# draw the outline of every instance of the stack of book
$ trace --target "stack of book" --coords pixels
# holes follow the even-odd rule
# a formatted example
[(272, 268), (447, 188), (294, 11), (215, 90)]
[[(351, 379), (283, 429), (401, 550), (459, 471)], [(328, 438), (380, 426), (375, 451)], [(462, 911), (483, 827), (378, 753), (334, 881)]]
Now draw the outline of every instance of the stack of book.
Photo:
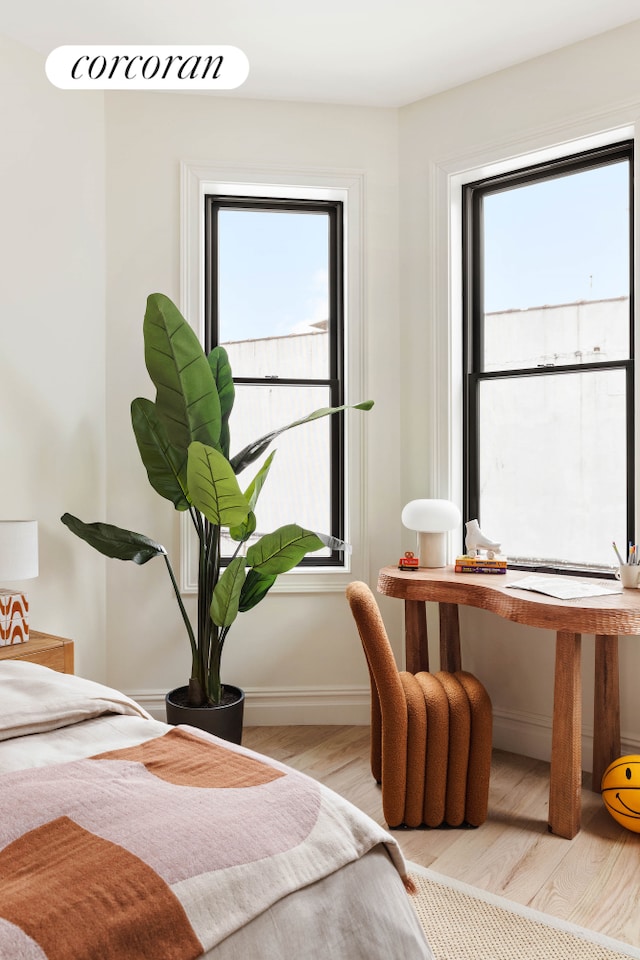
[(466, 555), (457, 557), (455, 563), (455, 573), (462, 573), (502, 574), (506, 574), (507, 568), (507, 560), (503, 557), (498, 557), (494, 559), (489, 559), (486, 557), (471, 557)]

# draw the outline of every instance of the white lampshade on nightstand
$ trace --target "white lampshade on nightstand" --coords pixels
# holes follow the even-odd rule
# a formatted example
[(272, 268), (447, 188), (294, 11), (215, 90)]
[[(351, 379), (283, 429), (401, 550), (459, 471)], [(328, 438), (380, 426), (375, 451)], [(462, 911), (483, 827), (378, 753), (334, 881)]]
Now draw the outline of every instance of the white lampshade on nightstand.
[[(38, 577), (38, 532), (37, 521), (0, 521), (0, 584), (10, 581), (20, 581)], [(28, 603), (26, 594), (0, 587), (0, 646), (22, 642), (28, 640)]]
[(461, 514), (457, 506), (448, 500), (434, 499), (419, 499), (409, 502), (403, 509), (401, 517), (404, 526), (417, 532), (419, 563), (421, 567), (433, 568), (445, 566), (447, 562), (447, 533), (457, 527), (461, 521)]
[(31, 579), (38, 576), (38, 528), (37, 521), (0, 521), (0, 584), (5, 581)]

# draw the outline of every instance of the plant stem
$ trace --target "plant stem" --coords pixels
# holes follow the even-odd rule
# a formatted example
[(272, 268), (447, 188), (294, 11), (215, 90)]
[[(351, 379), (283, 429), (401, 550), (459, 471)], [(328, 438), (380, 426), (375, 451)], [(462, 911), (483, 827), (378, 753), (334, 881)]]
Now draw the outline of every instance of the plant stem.
[[(220, 669), (220, 657), (221, 649), (219, 643), (219, 627), (213, 623), (208, 609), (208, 641), (207, 656), (205, 661), (206, 667), (206, 683), (207, 695), (212, 702), (219, 703), (221, 696)], [(211, 525), (210, 533), (209, 576), (207, 597), (211, 598), (215, 586), (218, 581), (220, 569), (220, 525)]]
[(199, 546), (198, 579), (197, 624), (197, 641), (192, 649), (192, 663), (189, 704), (193, 706), (202, 706), (206, 701), (205, 668), (202, 656), (202, 628), (203, 616), (202, 612), (203, 580), (202, 572), (204, 563), (205, 541), (205, 532), (202, 514), (194, 508), (190, 506), (189, 511), (197, 534)]
[(208, 696), (212, 703), (220, 703), (222, 695), (222, 684), (220, 678), (220, 666), (222, 649), (222, 645), (216, 640), (211, 649), (211, 658), (209, 667), (208, 682)]
[(202, 680), (204, 692), (209, 698), (209, 665), (211, 642), (211, 620), (209, 607), (212, 594), (212, 581), (211, 570), (213, 562), (212, 552), (214, 549), (213, 526), (204, 518), (204, 547), (201, 573), (202, 579), (200, 621), (200, 634), (199, 638), (202, 667)]
[(221, 657), (225, 641), (230, 628), (230, 625), (221, 629), (219, 639), (219, 656)]
[(197, 649), (195, 638), (192, 626), (182, 600), (177, 582), (169, 560), (168, 556), (165, 552), (163, 555), (169, 573), (176, 597), (188, 634), (192, 651), (192, 656), (195, 657)]

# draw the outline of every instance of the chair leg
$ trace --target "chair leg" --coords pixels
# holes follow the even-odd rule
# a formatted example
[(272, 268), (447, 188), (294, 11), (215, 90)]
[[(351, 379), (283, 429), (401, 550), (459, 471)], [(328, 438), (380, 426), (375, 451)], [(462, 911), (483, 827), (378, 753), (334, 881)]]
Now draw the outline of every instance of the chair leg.
[(425, 763), (427, 740), (427, 718), (425, 701), (421, 687), (413, 674), (403, 672), (399, 674), (406, 695), (408, 719), (406, 763), (406, 791), (403, 823), (409, 827), (417, 827), (422, 824), (425, 784)]
[(444, 687), (449, 703), (450, 722), (449, 727), (449, 745), (446, 806), (446, 822), (451, 826), (460, 826), (465, 820), (467, 774), (469, 755), (471, 720), (469, 702), (464, 689), (459, 681), (451, 673), (440, 671), (434, 674)]
[(449, 742), (449, 708), (446, 693), (442, 685), (432, 673), (421, 672), (416, 675), (416, 680), (420, 685), (425, 703), (427, 718), (427, 743), (424, 778), (425, 782), (423, 814), (423, 823), (430, 827), (439, 827), (445, 821), (445, 811)]
[(488, 811), (488, 801), (492, 748), (492, 704), (486, 689), (474, 675), (461, 671), (454, 674), (467, 694), (471, 715), (471, 728), (468, 769), (467, 774), (466, 807), (465, 820), (473, 826), (478, 826), (486, 820)]
[(372, 775), (379, 785), (382, 779), (382, 715), (380, 702), (380, 698), (375, 678), (367, 657), (367, 665), (369, 670), (370, 682), (371, 703), (370, 714), (370, 763)]

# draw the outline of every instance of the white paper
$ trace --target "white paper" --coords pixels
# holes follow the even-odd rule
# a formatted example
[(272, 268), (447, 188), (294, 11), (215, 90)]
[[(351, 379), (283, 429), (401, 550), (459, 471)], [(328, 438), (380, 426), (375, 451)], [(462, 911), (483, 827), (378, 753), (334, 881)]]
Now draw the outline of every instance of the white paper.
[(596, 580), (589, 582), (575, 580), (571, 578), (546, 577), (531, 575), (514, 582), (504, 585), (509, 588), (521, 589), (540, 593), (565, 600), (618, 594), (622, 593), (622, 587), (614, 583), (609, 584)]

